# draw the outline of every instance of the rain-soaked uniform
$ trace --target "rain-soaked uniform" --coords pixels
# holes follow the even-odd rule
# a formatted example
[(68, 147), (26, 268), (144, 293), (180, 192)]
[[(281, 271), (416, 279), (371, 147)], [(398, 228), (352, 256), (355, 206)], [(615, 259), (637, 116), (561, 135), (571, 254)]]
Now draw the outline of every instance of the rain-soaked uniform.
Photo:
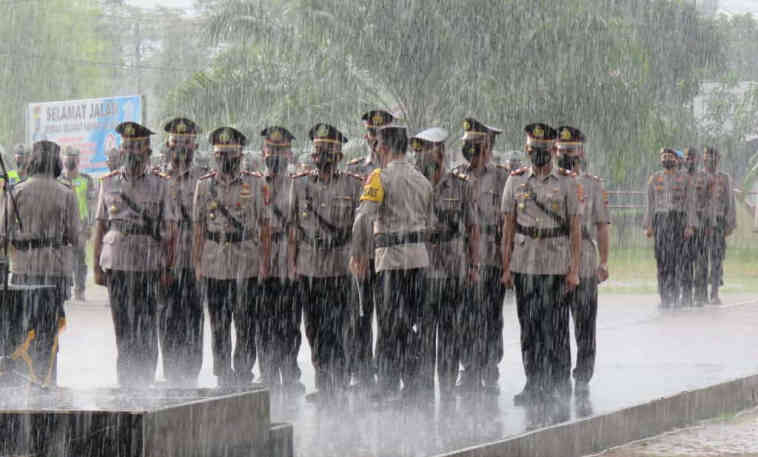
[(68, 169), (64, 171), (58, 179), (71, 186), (76, 195), (78, 204), (80, 219), (80, 242), (77, 248), (72, 250), (73, 274), (75, 292), (80, 295), (84, 293), (87, 273), (86, 254), (87, 242), (90, 236), (93, 222), (92, 211), (93, 207), (96, 202), (98, 193), (95, 181), (91, 176), (85, 173), (77, 172), (77, 177), (70, 177)]
[(570, 295), (570, 310), (574, 321), (575, 337), (577, 348), (577, 360), (573, 375), (576, 381), (585, 383), (590, 381), (594, 372), (596, 349), (596, 323), (598, 302), (597, 277), (598, 260), (597, 247), (597, 224), (610, 224), (610, 217), (607, 205), (607, 195), (600, 179), (585, 172), (576, 175), (576, 181), (582, 187), (584, 199), (582, 203), (582, 237), (580, 267), (579, 273), (580, 283)]
[(167, 172), (169, 195), (177, 210), (179, 232), (175, 252), (175, 262), (173, 270), (174, 281), (166, 288), (160, 314), (159, 331), (162, 352), (164, 377), (173, 386), (195, 386), (202, 364), (204, 314), (203, 303), (192, 262), (193, 225), (192, 221), (194, 192), (197, 182), (205, 174), (199, 168), (177, 169), (170, 165)]
[(726, 173), (718, 171), (714, 173), (708, 173), (707, 191), (709, 195), (707, 214), (707, 234), (705, 246), (707, 254), (706, 262), (710, 263), (710, 269), (706, 279), (711, 288), (710, 294), (712, 299), (718, 296), (718, 290), (723, 281), (723, 262), (726, 252), (726, 234), (732, 232), (737, 226), (735, 196), (732, 187), (731, 177)]
[[(569, 324), (569, 304), (564, 291), (566, 275), (569, 271), (571, 260), (569, 235), (571, 218), (581, 214), (582, 189), (573, 177), (565, 175), (555, 168), (545, 176), (537, 176), (531, 166), (512, 172), (507, 182), (502, 200), (502, 210), (505, 215), (516, 213), (516, 224), (510, 266), (516, 291), (517, 313), (521, 331), (521, 348), (526, 380), (525, 392), (533, 394), (548, 394), (569, 384), (571, 364)], [(562, 222), (548, 213), (543, 208), (559, 216)]]
[(416, 380), (421, 350), (421, 317), (424, 300), (424, 271), (429, 265), (429, 259), (425, 243), (426, 233), (433, 224), (432, 184), (405, 158), (392, 160), (386, 168), (374, 170), (367, 180), (360, 198), (361, 202), (353, 227), (352, 257), (367, 258), (373, 241), (375, 252), (375, 267), (383, 288), (383, 301), (377, 304), (378, 337), (376, 354), (378, 373), (378, 386), (381, 392), (397, 392), (401, 379), (409, 389)]
[(708, 259), (706, 247), (706, 241), (707, 209), (709, 200), (708, 187), (708, 175), (701, 169), (688, 174), (688, 192), (694, 193), (695, 205), (695, 223), (693, 236), (684, 241), (684, 253), (685, 257), (679, 277), (682, 303), (690, 303), (693, 298), (693, 288), (694, 290), (694, 302), (701, 305), (707, 301), (707, 285)]
[[(54, 385), (56, 381), (57, 365), (57, 341), (58, 333), (65, 321), (63, 302), (70, 296), (72, 262), (71, 247), (76, 247), (79, 241), (79, 213), (75, 195), (70, 187), (55, 180), (52, 176), (33, 175), (18, 183), (12, 191), (23, 228), (19, 229), (12, 205), (9, 199), (8, 225), (9, 241), (13, 248), (10, 252), (12, 283), (22, 285), (53, 285), (53, 289), (42, 292), (40, 298), (24, 304), (3, 326), (8, 326), (15, 343), (22, 344), (30, 335), (13, 334), (22, 329), (35, 332), (28, 348), (32, 369), (36, 380)], [(0, 227), (5, 227), (5, 205), (0, 205)]]
[(260, 356), (259, 363), (264, 383), (269, 386), (274, 386), (280, 383), (287, 385), (299, 381), (301, 373), (297, 360), (302, 338), (300, 330), (302, 307), (301, 301), (295, 299), (296, 285), (288, 279), (287, 264), (288, 230), (291, 224), (289, 205), (291, 177), (283, 172), (275, 174), (267, 169), (264, 173), (264, 203), (268, 208), (271, 218), (272, 244), (269, 277), (264, 280), (262, 294), (260, 300), (260, 314), (258, 335), (258, 345)]
[[(252, 380), (252, 370), (256, 360), (256, 323), (260, 287), (258, 276), (262, 254), (261, 234), (268, 222), (268, 216), (263, 199), (263, 182), (260, 176), (243, 171), (234, 176), (228, 177), (214, 172), (204, 176), (198, 181), (194, 195), (193, 220), (195, 233), (205, 233), (202, 252), (196, 262), (196, 267), (206, 283), (205, 287), (211, 327), (211, 344), (214, 358), (213, 371), (221, 386), (238, 385), (248, 385)], [(231, 325), (234, 320), (236, 339), (232, 363)]]
[[(366, 274), (366, 282), (365, 289), (369, 292), (362, 305), (362, 312), (357, 319), (357, 327), (353, 332), (355, 336), (353, 343), (348, 349), (350, 352), (349, 357), (350, 371), (357, 376), (362, 383), (372, 385), (375, 372), (374, 360), (373, 323), (374, 310), (377, 308), (376, 304), (382, 302), (382, 286), (375, 268), (374, 252), (373, 245), (369, 251), (369, 268)], [(366, 179), (375, 169), (379, 168), (379, 164), (372, 160), (370, 154), (365, 157), (355, 159), (347, 163), (345, 167), (346, 171)]]
[(474, 198), (477, 203), (477, 222), (481, 232), (479, 245), (480, 261), (480, 281), (475, 287), (469, 288), (466, 299), (467, 307), (464, 311), (463, 330), (464, 337), (462, 359), (463, 371), (463, 379), (477, 387), (483, 381), (485, 386), (497, 387), (499, 375), (498, 365), (503, 358), (503, 302), (505, 295), (505, 288), (501, 282), (502, 272), (502, 261), (500, 249), (502, 234), (502, 214), (500, 208), (503, 192), (508, 176), (505, 168), (499, 165), (487, 164), (480, 170), (474, 170), (467, 166), (458, 167), (458, 171), (471, 182)]
[(130, 176), (121, 168), (102, 177), (95, 219), (105, 223), (107, 231), (104, 235), (99, 263), (106, 275), (118, 351), (117, 364), (118, 379), (121, 386), (146, 386), (153, 382), (158, 355), (157, 316), (158, 293), (160, 274), (165, 268), (165, 255), (169, 224), (174, 225), (177, 221), (174, 202), (170, 198), (166, 179), (147, 170), (137, 176)]
[(421, 385), (433, 388), (436, 361), (441, 396), (450, 394), (456, 379), (460, 361), (460, 352), (464, 347), (465, 332), (461, 326), (466, 308), (464, 299), (466, 284), (467, 267), (471, 262), (466, 244), (469, 229), (477, 224), (477, 207), (471, 184), (466, 177), (454, 172), (444, 173), (433, 189), (434, 224), (426, 243), (430, 264), (425, 276), (425, 301), (423, 326), (423, 346), (422, 365), (419, 376)]
[(325, 395), (331, 395), (337, 390), (347, 387), (348, 375), (347, 369), (348, 355), (346, 345), (346, 321), (353, 298), (351, 277), (349, 271), (349, 251), (352, 234), (352, 226), (360, 194), (361, 180), (358, 176), (336, 171), (327, 181), (320, 177), (318, 171), (297, 174), (292, 180), (290, 195), (290, 218), (296, 243), (295, 257), (300, 299), (304, 310), (305, 332), (312, 350), (311, 358), (316, 374), (316, 390)]
[(661, 299), (661, 306), (665, 307), (676, 305), (679, 297), (679, 290), (677, 278), (677, 273), (682, 271), (682, 263), (684, 259), (684, 234), (686, 227), (695, 227), (694, 192), (689, 191), (688, 183), (689, 179), (686, 173), (677, 169), (669, 169), (656, 172), (649, 179), (647, 188), (648, 204), (644, 219), (643, 227), (652, 228), (655, 239), (655, 254), (657, 265), (658, 288)]

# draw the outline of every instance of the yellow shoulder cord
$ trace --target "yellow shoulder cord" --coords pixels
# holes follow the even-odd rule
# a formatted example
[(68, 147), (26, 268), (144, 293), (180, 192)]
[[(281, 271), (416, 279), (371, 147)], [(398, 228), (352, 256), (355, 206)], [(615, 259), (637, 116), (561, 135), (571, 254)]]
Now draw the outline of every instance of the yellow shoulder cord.
[(30, 344), (36, 338), (36, 333), (34, 329), (28, 330), (27, 336), (24, 342), (20, 345), (17, 348), (11, 355), (11, 359), (15, 361), (20, 358), (24, 360), (27, 365), (29, 372), (31, 381), (37, 382), (36, 376), (33, 367), (33, 363), (31, 358), (28, 353)]

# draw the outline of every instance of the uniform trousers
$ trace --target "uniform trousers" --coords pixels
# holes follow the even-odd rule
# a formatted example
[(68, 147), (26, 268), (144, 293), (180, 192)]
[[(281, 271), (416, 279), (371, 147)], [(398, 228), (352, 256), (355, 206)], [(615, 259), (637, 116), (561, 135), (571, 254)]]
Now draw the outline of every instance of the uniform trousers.
[(352, 308), (352, 312), (357, 313), (352, 320), (353, 325), (351, 342), (348, 346), (350, 371), (354, 375), (363, 383), (372, 383), (375, 374), (374, 357), (373, 323), (375, 304), (381, 302), (383, 289), (379, 274), (375, 272), (374, 259), (370, 259), (370, 263), (366, 273), (365, 283), (358, 285), (365, 290), (363, 302), (358, 304), (357, 291), (354, 291), (353, 296), (356, 303)]
[(168, 382), (175, 386), (194, 387), (197, 383), (197, 379), (202, 365), (204, 316), (203, 303), (200, 295), (194, 269), (184, 268), (176, 271), (174, 281), (167, 289), (164, 295), (164, 301), (160, 310), (159, 333), (163, 359), (163, 367), (164, 375)]
[(419, 375), (419, 385), (425, 388), (433, 389), (434, 385), (435, 365), (441, 395), (447, 395), (451, 393), (458, 371), (464, 333), (461, 326), (465, 307), (464, 302), (464, 285), (461, 279), (455, 278), (436, 278), (426, 277), (425, 282), (425, 301), (422, 313), (421, 327), (423, 331), (423, 342), (421, 364)]
[(706, 246), (705, 250), (708, 264), (710, 268), (707, 274), (707, 283), (709, 283), (711, 288), (711, 297), (718, 294), (718, 290), (723, 281), (723, 262), (726, 252), (725, 221), (723, 218), (719, 218), (715, 227), (711, 226), (706, 241)]
[(679, 285), (677, 279), (677, 274), (682, 271), (681, 265), (685, 258), (682, 254), (684, 250), (684, 233), (686, 221), (686, 214), (679, 212), (669, 212), (665, 213), (655, 213), (653, 224), (655, 240), (655, 254), (657, 266), (658, 287), (662, 306), (667, 307), (676, 304), (679, 296)]
[(3, 310), (3, 321), (4, 351), (9, 355), (25, 342), (32, 329), (35, 337), (29, 343), (28, 354), (31, 359), (31, 366), (27, 366), (22, 359), (16, 359), (13, 369), (29, 377), (33, 373), (36, 380), (53, 385), (57, 383), (57, 359), (58, 347), (56, 339), (65, 321), (65, 314), (63, 303), (70, 297), (71, 279), (63, 276), (29, 275), (13, 273), (10, 283), (17, 285), (47, 285), (53, 287), (18, 293), (19, 301)]
[(465, 337), (463, 358), (464, 376), (476, 385), (482, 381), (487, 385), (496, 385), (499, 378), (499, 371), (498, 366), (503, 356), (503, 304), (505, 293), (505, 288), (501, 282), (502, 272), (501, 268), (489, 266), (482, 266), (480, 272), (480, 282), (468, 290), (466, 298), (467, 308), (464, 313), (464, 333)]
[(311, 347), (311, 358), (316, 374), (316, 387), (319, 392), (328, 395), (346, 387), (348, 382), (346, 342), (346, 315), (351, 302), (352, 278), (348, 276), (326, 277), (309, 277), (301, 276), (299, 280), (300, 290), (299, 298), (303, 304), (306, 337)]
[[(252, 370), (256, 360), (256, 326), (259, 285), (257, 278), (233, 279), (220, 279), (206, 278), (206, 292), (211, 328), (211, 345), (214, 359), (213, 364), (213, 372), (218, 378), (219, 386), (244, 385), (249, 384), (253, 377)], [(233, 320), (236, 337), (233, 356), (231, 330)]]
[(548, 394), (568, 384), (570, 380), (571, 361), (569, 323), (569, 306), (567, 297), (564, 293), (565, 275), (540, 275), (515, 273), (513, 277), (515, 287), (517, 304), (517, 313), (521, 331), (520, 337), (523, 363), (526, 377), (526, 392)]
[(155, 271), (135, 271), (107, 270), (107, 284), (118, 352), (117, 359), (117, 374), (120, 387), (148, 387), (154, 380), (158, 351), (157, 320), (157, 310), (159, 279), (159, 273)]
[(598, 305), (598, 298), (597, 279), (594, 275), (590, 277), (580, 277), (580, 283), (576, 289), (568, 294), (567, 299), (570, 304), (571, 317), (573, 317), (575, 338), (577, 347), (577, 359), (573, 374), (574, 379), (579, 382), (589, 382), (593, 376), (596, 356), (596, 324)]
[(72, 249), (73, 263), (73, 275), (75, 292), (80, 293), (84, 292), (85, 288), (87, 272), (86, 255), (86, 239), (84, 242), (77, 247)]
[(386, 270), (379, 272), (383, 288), (381, 305), (377, 307), (378, 334), (377, 345), (377, 354), (378, 384), (380, 391), (387, 392), (398, 390), (401, 380), (406, 388), (412, 389), (418, 387), (416, 384), (422, 348), (422, 312), (425, 300), (424, 269)]
[(264, 383), (270, 386), (276, 385), (281, 383), (288, 384), (298, 381), (301, 375), (301, 371), (298, 365), (297, 358), (302, 340), (300, 329), (302, 310), (301, 300), (296, 299), (297, 287), (295, 282), (280, 278), (268, 278), (262, 282), (258, 321), (258, 329), (257, 333), (259, 353), (259, 364)]
[(681, 297), (684, 302), (690, 302), (693, 298), (693, 289), (695, 302), (703, 302), (707, 297), (707, 286), (708, 258), (706, 250), (706, 232), (705, 228), (697, 228), (692, 237), (683, 241), (685, 258), (682, 265), (682, 269), (680, 281), (681, 293)]

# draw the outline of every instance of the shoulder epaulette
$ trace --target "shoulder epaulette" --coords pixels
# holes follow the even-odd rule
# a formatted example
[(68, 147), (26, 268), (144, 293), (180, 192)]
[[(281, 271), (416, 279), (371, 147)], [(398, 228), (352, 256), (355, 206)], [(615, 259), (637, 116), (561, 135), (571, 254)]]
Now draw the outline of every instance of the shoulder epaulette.
[(564, 176), (576, 177), (577, 175), (575, 171), (564, 169), (566, 168), (558, 168), (559, 173)]
[(468, 176), (462, 173), (459, 173), (455, 171), (451, 171), (450, 174), (451, 175), (456, 178), (464, 181), (468, 181)]
[(353, 159), (348, 162), (347, 161), (347, 165), (352, 165), (360, 163), (363, 159), (359, 157), (360, 158), (357, 158)]
[(343, 171), (342, 170), (341, 174), (358, 180), (363, 181), (364, 179), (363, 177), (357, 174), (349, 172)]
[(63, 179), (58, 179), (55, 181), (67, 188), (72, 189), (72, 186), (70, 182)]
[(311, 175), (311, 172), (309, 171), (304, 171), (299, 173), (298, 173), (291, 176), (293, 179), (298, 178), (309, 176)]
[(241, 172), (242, 174), (261, 178), (263, 175), (262, 173), (255, 171), (242, 170)]
[(499, 168), (507, 170), (509, 168), (505, 165), (501, 164), (495, 164), (496, 167)]
[(511, 172), (510, 175), (513, 176), (518, 176), (524, 174), (528, 169), (528, 167), (522, 167), (518, 169)]
[(120, 171), (117, 169), (116, 169), (100, 177), (101, 180), (117, 175)]
[(200, 177), (200, 178), (198, 179), (203, 180), (214, 177), (216, 174), (215, 170), (214, 172), (209, 173)]

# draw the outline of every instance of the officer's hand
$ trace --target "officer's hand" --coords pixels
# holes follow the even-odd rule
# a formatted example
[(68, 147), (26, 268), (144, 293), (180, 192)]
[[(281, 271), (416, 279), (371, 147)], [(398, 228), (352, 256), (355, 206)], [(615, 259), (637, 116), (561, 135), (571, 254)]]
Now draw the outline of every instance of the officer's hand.
[(95, 265), (94, 268), (94, 281), (96, 285), (104, 286), (106, 285), (105, 274), (101, 267), (99, 265)]
[(646, 229), (645, 233), (647, 237), (647, 238), (651, 238), (653, 235), (653, 230), (651, 228), (647, 228), (649, 229)]
[(268, 263), (269, 262), (261, 262), (259, 266), (259, 271), (258, 275), (260, 280), (262, 280), (268, 278), (270, 273), (270, 269)]
[(290, 281), (294, 281), (297, 279), (297, 275), (296, 264), (290, 263), (288, 261), (288, 269), (287, 274), (288, 278)]
[(197, 269), (195, 269), (195, 275), (196, 279), (198, 282), (202, 281), (203, 278), (200, 271)]
[(566, 275), (565, 281), (566, 283), (566, 292), (570, 292), (576, 289), (580, 282), (580, 280), (577, 272), (571, 271)]
[(687, 239), (691, 238), (692, 237), (694, 233), (694, 229), (691, 227), (687, 227), (685, 230), (684, 234), (684, 238)]
[(349, 263), (351, 273), (356, 277), (361, 280), (365, 277), (368, 264), (367, 259), (363, 258), (357, 258), (351, 256), (350, 261), (350, 265)]
[(161, 284), (164, 288), (167, 288), (173, 284), (175, 280), (175, 278), (172, 270), (168, 268), (166, 268), (161, 274), (160, 280)]
[(598, 283), (598, 284), (603, 282), (608, 279), (609, 275), (607, 267), (608, 266), (604, 264), (600, 264), (597, 269), (596, 271), (596, 275)]
[(480, 280), (479, 270), (478, 266), (474, 265), (469, 265), (467, 269), (467, 273), (466, 277), (469, 284), (473, 284), (479, 282)]
[(507, 288), (512, 288), (513, 286), (513, 280), (512, 275), (509, 269), (504, 269), (501, 278), (501, 283)]

